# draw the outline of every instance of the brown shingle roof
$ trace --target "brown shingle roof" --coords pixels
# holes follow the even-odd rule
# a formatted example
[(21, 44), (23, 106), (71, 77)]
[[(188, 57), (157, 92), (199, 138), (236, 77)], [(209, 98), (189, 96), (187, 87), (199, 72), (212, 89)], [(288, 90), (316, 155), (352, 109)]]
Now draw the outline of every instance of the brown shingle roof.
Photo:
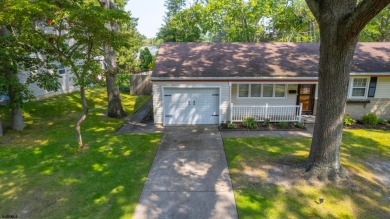
[[(315, 43), (161, 43), (152, 77), (317, 77), (317, 73), (319, 56), (319, 44)], [(390, 72), (390, 43), (359, 43), (356, 49), (352, 68), (352, 72), (363, 72), (368, 73)]]

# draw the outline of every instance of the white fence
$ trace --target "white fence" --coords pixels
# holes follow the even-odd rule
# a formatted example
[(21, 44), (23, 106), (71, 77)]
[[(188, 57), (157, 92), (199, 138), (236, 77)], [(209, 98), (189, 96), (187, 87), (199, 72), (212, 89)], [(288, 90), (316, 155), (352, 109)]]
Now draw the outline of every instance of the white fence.
[(270, 106), (267, 104), (263, 106), (233, 106), (233, 103), (231, 103), (230, 114), (230, 121), (235, 122), (239, 122), (243, 121), (246, 117), (254, 117), (258, 121), (263, 121), (268, 120), (271, 122), (300, 122), (302, 117), (302, 104), (298, 105), (288, 106)]

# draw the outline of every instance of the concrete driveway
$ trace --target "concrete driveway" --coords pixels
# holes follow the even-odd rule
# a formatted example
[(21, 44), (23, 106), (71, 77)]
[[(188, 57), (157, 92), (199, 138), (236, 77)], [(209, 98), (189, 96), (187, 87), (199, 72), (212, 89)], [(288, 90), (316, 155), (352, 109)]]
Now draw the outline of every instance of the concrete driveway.
[(217, 126), (182, 126), (178, 127), (166, 127), (163, 138), (155, 158), (138, 204), (135, 211), (133, 218), (139, 219), (146, 218), (181, 218), (185, 219), (226, 218), (238, 218), (234, 196), (221, 136)]

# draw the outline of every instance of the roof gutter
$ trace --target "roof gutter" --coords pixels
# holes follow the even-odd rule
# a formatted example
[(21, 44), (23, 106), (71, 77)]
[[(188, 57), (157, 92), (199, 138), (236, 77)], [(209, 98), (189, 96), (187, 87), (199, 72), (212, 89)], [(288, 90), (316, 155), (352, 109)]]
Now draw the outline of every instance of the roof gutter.
[(353, 76), (357, 76), (355, 75), (362, 76), (390, 76), (390, 72), (380, 72), (376, 73), (370, 72), (351, 72), (350, 75)]
[(256, 80), (318, 80), (318, 77), (151, 77), (151, 80), (165, 81), (180, 80), (184, 81), (199, 80), (204, 80), (213, 81), (211, 80), (219, 81), (223, 80), (230, 81), (237, 81)]
[[(238, 81), (259, 80), (270, 80), (279, 81), (277, 80), (284, 81), (294, 81), (298, 80), (303, 81), (317, 81), (319, 77), (315, 76), (312, 76), (314, 77), (151, 77), (151, 81)], [(390, 76), (390, 72), (380, 72), (376, 73), (372, 72), (351, 72), (350, 75), (353, 76)]]

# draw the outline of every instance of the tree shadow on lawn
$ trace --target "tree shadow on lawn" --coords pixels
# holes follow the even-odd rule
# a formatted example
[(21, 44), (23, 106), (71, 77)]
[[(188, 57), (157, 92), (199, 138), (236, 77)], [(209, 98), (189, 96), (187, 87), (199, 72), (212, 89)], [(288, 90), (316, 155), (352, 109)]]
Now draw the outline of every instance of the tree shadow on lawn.
[[(342, 162), (349, 172), (349, 178), (338, 182), (321, 182), (316, 179), (307, 179), (303, 170), (296, 166), (307, 157), (310, 147), (311, 139), (307, 138), (288, 139), (274, 138), (230, 139), (225, 139), (225, 147), (234, 188), (240, 218), (256, 218), (260, 217), (269, 218), (303, 218), (307, 217), (330, 218), (350, 217), (355, 218), (390, 218), (390, 188), (379, 179), (371, 166), (367, 165), (367, 161), (376, 161), (370, 156), (376, 156), (384, 160), (390, 161), (389, 148), (387, 142), (378, 141), (371, 138), (375, 133), (386, 137), (385, 132), (372, 131), (370, 136), (357, 132), (344, 132), (344, 141), (342, 147)], [(325, 198), (325, 203), (319, 204), (319, 197)], [(356, 142), (363, 142), (357, 146)]]
[(150, 135), (129, 135), (113, 136), (107, 141), (95, 141), (86, 153), (75, 156), (69, 153), (60, 142), (48, 141), (39, 146), (26, 149), (9, 147), (1, 149), (0, 186), (0, 193), (2, 197), (0, 201), (0, 211), (4, 214), (15, 214), (20, 217), (43, 218), (64, 218), (68, 216), (77, 218), (82, 217), (93, 217), (97, 218), (108, 217), (118, 218), (122, 216), (131, 215), (135, 208), (149, 169), (151, 165), (161, 137), (158, 133)]
[[(9, 131), (0, 141), (0, 200), (0, 213), (5, 214), (15, 214), (21, 217), (39, 218), (92, 217), (96, 218), (109, 217), (118, 218), (122, 216), (131, 217), (139, 198), (145, 180), (161, 138), (161, 134), (139, 135), (115, 135), (115, 131), (123, 122), (119, 120), (102, 117), (103, 108), (92, 110), (88, 120), (82, 127), (84, 140), (89, 149), (78, 155), (70, 153), (77, 145), (74, 128), (76, 114), (69, 113), (66, 118), (55, 117), (53, 112), (53, 120), (49, 122), (45, 116), (38, 113), (39, 103), (34, 103), (37, 111), (34, 115), (43, 121), (38, 124), (33, 124), (23, 132)], [(142, 97), (129, 97), (135, 100), (135, 108), (140, 107), (148, 98)], [(54, 107), (57, 100), (55, 99), (48, 102)], [(57, 111), (56, 107), (53, 111)]]
[[(46, 99), (33, 101), (25, 103), (23, 107), (23, 116), (27, 125), (26, 130), (27, 130), (33, 126), (41, 126), (46, 127), (51, 125), (55, 122), (61, 122), (70, 118), (71, 117), (75, 119), (82, 113), (82, 109), (80, 95), (78, 91), (61, 95), (57, 95)], [(106, 113), (107, 107), (107, 95), (104, 87), (94, 87), (86, 90), (87, 97), (87, 104), (90, 110), (90, 114), (96, 113), (102, 115)], [(139, 96), (121, 95), (122, 105), (130, 117), (149, 100), (150, 96)], [(0, 114), (4, 127), (9, 127), (10, 113), (8, 106), (0, 106)]]

